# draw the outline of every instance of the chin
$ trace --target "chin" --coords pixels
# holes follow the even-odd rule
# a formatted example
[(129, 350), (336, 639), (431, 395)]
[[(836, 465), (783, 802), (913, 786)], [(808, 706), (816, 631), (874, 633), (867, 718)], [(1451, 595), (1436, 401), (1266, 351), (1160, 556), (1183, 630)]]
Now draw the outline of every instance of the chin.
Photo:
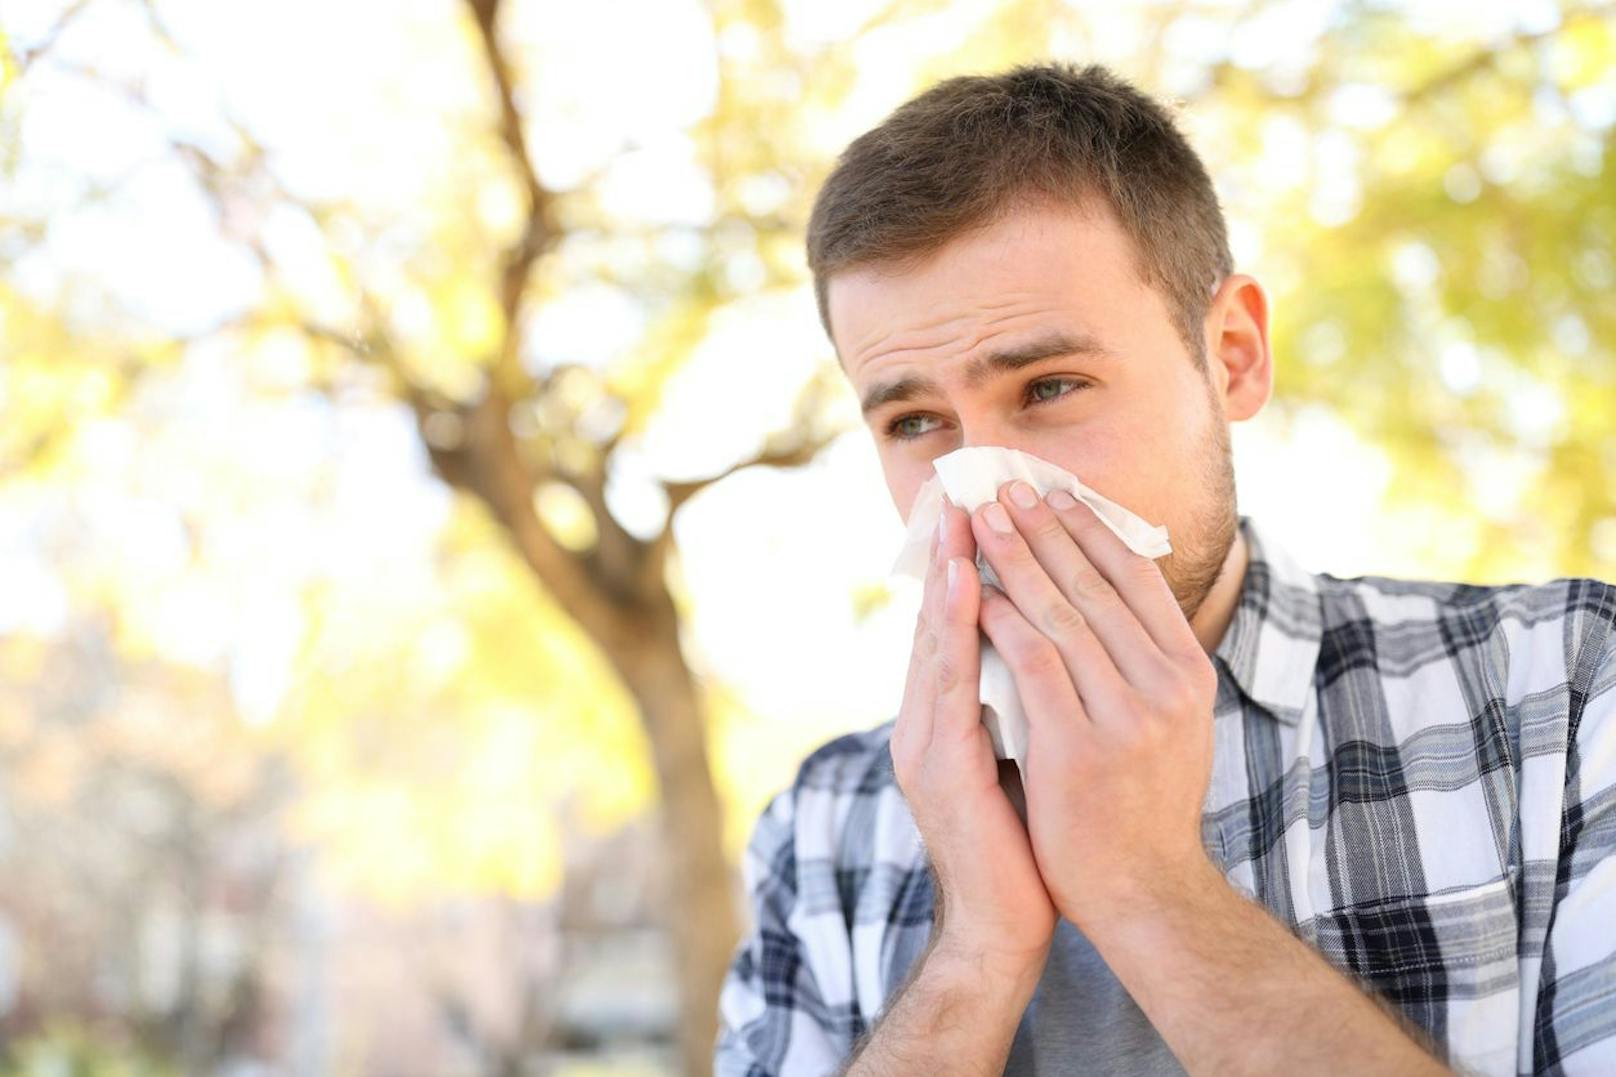
[(1232, 460), (1219, 453), (1212, 482), (1207, 488), (1216, 492), (1210, 503), (1200, 507), (1188, 524), (1182, 524), (1169, 532), (1173, 551), (1160, 562), (1164, 574), (1187, 620), (1192, 620), (1204, 603), (1224, 569), (1238, 533), (1238, 513), (1233, 484)]

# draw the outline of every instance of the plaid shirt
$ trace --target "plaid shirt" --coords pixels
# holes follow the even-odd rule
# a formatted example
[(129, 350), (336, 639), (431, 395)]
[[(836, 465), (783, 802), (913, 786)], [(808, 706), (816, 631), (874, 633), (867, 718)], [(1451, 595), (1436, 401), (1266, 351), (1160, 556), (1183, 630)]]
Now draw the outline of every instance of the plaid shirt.
[[(1203, 814), (1204, 845), (1229, 882), (1426, 1031), (1451, 1064), (1488, 1073), (1616, 1073), (1616, 586), (1586, 578), (1496, 586), (1308, 573), (1241, 516), (1250, 560), (1235, 616), (1213, 657), (1218, 674), (1213, 770)], [(927, 943), (934, 902), (926, 855), (891, 770), (888, 724), (829, 742), (804, 761), (792, 787), (773, 799), (756, 825), (743, 868), (754, 926), (737, 950), (722, 992), (715, 1069), (723, 1075), (800, 1075), (833, 1072), (879, 1015)]]

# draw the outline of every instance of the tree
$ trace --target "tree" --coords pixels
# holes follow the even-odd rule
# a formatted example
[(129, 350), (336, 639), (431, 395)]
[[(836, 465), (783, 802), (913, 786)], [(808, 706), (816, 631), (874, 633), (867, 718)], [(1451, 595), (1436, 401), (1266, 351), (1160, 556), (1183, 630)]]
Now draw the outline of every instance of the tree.
[[(705, 488), (746, 466), (800, 466), (841, 430), (828, 416), (839, 376), (830, 368), (803, 387), (793, 419), (744, 459), (700, 475), (645, 474), (641, 443), (671, 383), (726, 309), (762, 292), (802, 296), (801, 231), (817, 180), (846, 141), (930, 79), (1050, 53), (1106, 60), (1152, 89), (1181, 96), (1236, 227), (1237, 255), (1273, 289), (1280, 417), (1319, 407), (1342, 417), (1394, 459), (1396, 498), (1435, 506), (1451, 545), (1428, 550), (1433, 568), (1477, 577), (1548, 564), (1567, 572), (1616, 572), (1616, 503), (1607, 478), (1616, 464), (1611, 241), (1609, 71), (1615, 58), (1609, 4), (1577, 4), (1531, 25), (1511, 17), (1479, 30), (1361, 4), (1160, 5), (1097, 16), (1046, 0), (1006, 0), (983, 13), (944, 3), (895, 3), (846, 16), (761, 0), (711, 0), (687, 62), (693, 81), (712, 73), (710, 102), (674, 135), (701, 179), (702, 212), (670, 219), (623, 210), (612, 192), (640, 148), (628, 143), (593, 170), (545, 181), (555, 84), (545, 82), (544, 13), (495, 0), (465, 0), (452, 17), (417, 29), (423, 48), (455, 69), (442, 104), (392, 121), (440, 147), (430, 173), (392, 201), (314, 185), (287, 164), (291, 136), (219, 113), (208, 123), (173, 117), (174, 93), (153, 95), (156, 67), (184, 68), (192, 51), (156, 2), (128, 5), (167, 52), (153, 70), (79, 72), (161, 126), (167, 157), (186, 166), (224, 234), (249, 254), (256, 276), (252, 294), (218, 324), (176, 334), (132, 327), (65, 285), (51, 310), (12, 287), (1, 293), (10, 337), (34, 342), (8, 372), (33, 404), (0, 426), (0, 468), (36, 470), (88, 415), (119, 411), (143, 379), (206, 341), (295, 340), (307, 384), (337, 402), (394, 400), (406, 410), (432, 468), (518, 557), (540, 594), (591, 641), (635, 704), (656, 778), (669, 855), (669, 925), (678, 940), (686, 1069), (704, 1069), (712, 1036), (713, 996), (737, 928), (708, 753), (702, 686), (681, 646), (673, 515)], [(546, 340), (539, 315), (559, 297), (604, 284), (644, 318), (606, 363), (566, 355)], [(16, 133), (30, 73), (96, 6), (72, 3), (23, 49), (0, 48), (0, 116)], [(17, 211), (0, 226), (0, 260), (15, 266), (46, 237), (48, 222)], [(118, 180), (79, 176), (73, 195), (85, 206), (111, 196)], [(615, 491), (637, 483), (638, 514)], [(349, 48), (368, 51), (374, 35), (356, 34)]]
[[(520, 65), (504, 42), (500, 0), (468, 0), (457, 29), (469, 30), (466, 79), (482, 83), (484, 128), (472, 121), (452, 134), (475, 166), (456, 195), (507, 197), (518, 212), (502, 227), (485, 228), (448, 217), (449, 205), (435, 206), (423, 244), (374, 275), (335, 238), (348, 229), (381, 246), (397, 220), (376, 220), (348, 202), (305, 198), (276, 174), (273, 154), (242, 124), (233, 122), (214, 140), (169, 135), (170, 152), (187, 166), (216, 211), (220, 230), (248, 251), (262, 273), (262, 300), (210, 333), (249, 338), (294, 329), (310, 343), (314, 384), (338, 400), (359, 385), (406, 405), (437, 476), (484, 509), (550, 599), (593, 641), (637, 704), (655, 774), (666, 849), (668, 928), (675, 940), (686, 1070), (698, 1073), (710, 1063), (717, 989), (738, 931), (721, 809), (709, 769), (702, 695), (679, 645), (680, 613), (666, 575), (674, 550), (671, 515), (705, 487), (747, 466), (791, 467), (806, 463), (840, 431), (823, 416), (824, 383), (807, 385), (793, 421), (767, 439), (754, 455), (714, 474), (660, 483), (666, 507), (661, 526), (642, 536), (629, 531), (607, 503), (614, 454), (650, 420), (661, 388), (700, 340), (713, 309), (740, 288), (724, 271), (752, 245), (763, 272), (744, 287), (776, 287), (795, 272), (780, 250), (796, 221), (778, 213), (744, 211), (738, 184), (773, 165), (763, 123), (743, 135), (758, 111), (737, 123), (743, 95), (733, 84), (722, 89), (718, 113), (699, 135), (723, 205), (697, 236), (702, 246), (696, 267), (670, 281), (660, 265), (644, 276), (654, 321), (637, 356), (607, 374), (566, 360), (535, 362), (531, 308), (558, 284), (543, 279), (570, 237), (623, 227), (600, 213), (590, 184), (559, 192), (541, 181), (521, 100)], [(320, 260), (337, 283), (318, 301), (273, 244), (266, 225), (276, 214), (316, 230)], [(143, 112), (161, 115), (142, 77), (123, 79), (85, 70), (85, 76), (112, 86)], [(59, 414), (45, 417), (39, 432), (14, 448), (14, 468), (46, 452), (51, 437), (69, 426)], [(138, 358), (94, 367), (124, 393), (146, 365)], [(142, 8), (151, 31), (177, 61), (185, 52), (154, 4)], [(25, 70), (86, 7), (69, 7), (42, 42), (12, 64)], [(403, 304), (422, 298), (430, 310), (425, 330), (404, 329)], [(762, 99), (783, 115), (788, 93)], [(31, 230), (19, 229), (12, 238), (26, 245)]]

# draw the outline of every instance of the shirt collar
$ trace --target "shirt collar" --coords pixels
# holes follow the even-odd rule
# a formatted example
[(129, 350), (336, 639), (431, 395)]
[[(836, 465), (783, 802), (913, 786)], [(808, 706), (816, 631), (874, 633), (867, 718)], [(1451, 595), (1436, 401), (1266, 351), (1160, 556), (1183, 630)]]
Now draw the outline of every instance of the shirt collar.
[(1248, 562), (1234, 616), (1213, 654), (1245, 695), (1283, 723), (1296, 725), (1311, 693), (1322, 633), (1322, 612), (1317, 577), (1299, 564), (1249, 517), (1241, 515), (1238, 524), (1247, 544)]

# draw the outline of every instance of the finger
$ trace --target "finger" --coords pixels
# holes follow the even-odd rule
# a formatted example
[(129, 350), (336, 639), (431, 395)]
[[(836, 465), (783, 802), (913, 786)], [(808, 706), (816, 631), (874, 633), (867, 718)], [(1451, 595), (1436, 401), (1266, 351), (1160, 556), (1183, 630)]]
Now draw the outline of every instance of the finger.
[(1049, 509), (1099, 572), (1105, 577), (1161, 651), (1168, 656), (1203, 656), (1203, 651), (1158, 563), (1136, 553), (1085, 503), (1068, 495), (1069, 503), (1052, 491)]
[(941, 556), (944, 561), (955, 556), (964, 557), (974, 562), (977, 555), (977, 545), (972, 531), (968, 514), (962, 509), (945, 499), (943, 506), (941, 521), (944, 529), (944, 535)]
[[(1041, 731), (1047, 735), (1077, 723), (1089, 725), (1089, 708), (1107, 701), (1084, 698), (1068, 672), (1067, 660), (1054, 643), (1022, 615), (1013, 601), (997, 588), (987, 587), (982, 590), (979, 620), (989, 640), (1011, 670), (1017, 692), (1028, 719), (1030, 731)], [(1093, 649), (1099, 650), (1098, 641), (1093, 641)]]
[[(939, 519), (938, 539), (934, 546), (935, 575), (930, 577), (926, 613), (929, 636), (922, 646), (928, 663), (919, 673), (928, 682), (928, 746), (942, 731), (956, 739), (970, 737), (980, 721), (979, 679), (980, 669), (980, 631), (976, 621), (980, 584), (975, 565), (975, 547), (967, 514), (945, 498)], [(948, 562), (957, 562), (955, 590), (951, 604), (948, 580)]]
[(934, 742), (945, 738), (954, 743), (985, 737), (980, 721), (980, 631), (978, 625), (981, 586), (974, 561), (964, 557), (949, 558), (940, 625), (941, 642), (935, 660)]
[(942, 523), (941, 519), (932, 540), (920, 607), (917, 613), (902, 704), (891, 738), (891, 750), (897, 758), (908, 752), (921, 752), (930, 742), (933, 730), (935, 677), (934, 656), (940, 644), (935, 610), (942, 586), (943, 563), (938, 554)]
[[(1001, 589), (984, 585), (980, 606), (979, 621), (1017, 680), (1019, 694), (1022, 677), (1035, 675), (1038, 668), (1048, 660), (1046, 644), (1054, 648), (1061, 660), (1061, 670), (1080, 703), (1079, 716), (1092, 718), (1105, 713), (1119, 713), (1116, 708), (1128, 705), (1130, 690), (1102, 645), (1092, 632), (1080, 627), (1065, 637), (1065, 649), (1037, 628)], [(1018, 664), (1027, 668), (1017, 673)], [(1056, 691), (1063, 692), (1057, 682)]]
[(1137, 688), (1150, 688), (1172, 672), (1159, 648), (1103, 574), (1091, 562), (1050, 506), (1025, 482), (1013, 482), (1000, 487), (998, 501), (1014, 525), (1011, 533), (996, 538), (1010, 575), (1001, 574), (1007, 592), (1035, 626), (1049, 633), (1072, 620), (1072, 609), (1081, 614), (1105, 648), (1124, 679)]
[(921, 608), (923, 632), (931, 634), (927, 651), (928, 655), (934, 651), (941, 638), (934, 632), (941, 616), (946, 587), (946, 566), (949, 555), (945, 552), (948, 519), (946, 514), (939, 516), (933, 537)]

